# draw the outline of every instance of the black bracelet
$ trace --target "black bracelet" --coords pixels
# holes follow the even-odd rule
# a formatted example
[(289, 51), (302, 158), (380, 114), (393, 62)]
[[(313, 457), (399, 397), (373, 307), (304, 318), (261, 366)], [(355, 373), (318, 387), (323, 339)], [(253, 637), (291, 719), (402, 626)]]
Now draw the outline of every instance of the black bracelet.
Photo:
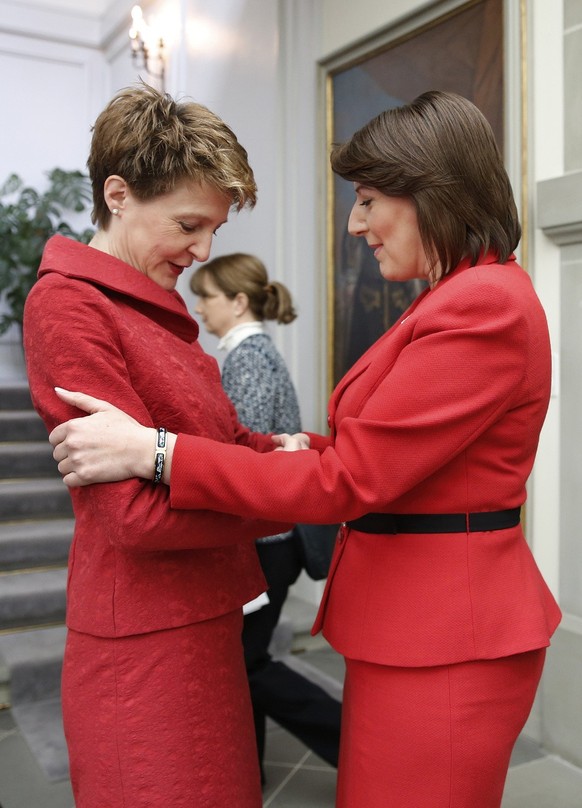
[(158, 484), (162, 479), (166, 456), (167, 444), (167, 430), (164, 426), (157, 429), (157, 433), (154, 463), (154, 474), (153, 483)]

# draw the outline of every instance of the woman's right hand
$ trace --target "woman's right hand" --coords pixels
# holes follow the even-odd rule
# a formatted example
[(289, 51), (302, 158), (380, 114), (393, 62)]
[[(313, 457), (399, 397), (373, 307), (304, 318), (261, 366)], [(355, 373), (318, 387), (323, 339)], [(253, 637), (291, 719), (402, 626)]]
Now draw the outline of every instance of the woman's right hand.
[(71, 488), (95, 483), (116, 481), (137, 477), (153, 479), (153, 463), (156, 432), (153, 428), (144, 427), (130, 416), (107, 402), (79, 392), (72, 392), (59, 388), (55, 388), (56, 393), (63, 401), (88, 413), (86, 417), (72, 419), (59, 425), (50, 433), (49, 440), (54, 448), (53, 454), (64, 481)]

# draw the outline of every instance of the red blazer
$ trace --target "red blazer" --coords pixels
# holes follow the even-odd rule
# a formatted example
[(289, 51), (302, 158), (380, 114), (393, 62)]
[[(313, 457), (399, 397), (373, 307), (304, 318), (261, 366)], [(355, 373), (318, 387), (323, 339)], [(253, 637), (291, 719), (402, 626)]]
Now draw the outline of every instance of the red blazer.
[[(473, 268), (464, 263), (432, 289), (423, 293), (401, 320), (358, 361), (333, 392), (329, 407), (330, 439), (313, 437), (314, 451), (260, 455), (247, 448), (216, 445), (207, 440), (179, 435), (172, 466), (171, 501), (174, 508), (206, 507), (234, 514), (322, 523), (350, 520), (369, 512), (420, 513), (456, 513), (498, 510), (522, 506), (550, 393), (550, 349), (546, 319), (529, 277), (513, 260), (502, 266), (487, 258)], [(560, 611), (539, 572), (519, 527), (499, 531), (467, 534), (371, 535), (349, 530), (336, 549), (315, 630), (322, 628), (331, 645), (346, 656), (390, 665), (421, 666), (508, 655), (546, 646), (560, 619)]]
[[(54, 385), (83, 391), (111, 401), (147, 425), (191, 432), (219, 441), (247, 444), (262, 452), (274, 448), (268, 437), (251, 434), (239, 424), (234, 409), (223, 391), (216, 361), (205, 354), (197, 341), (198, 329), (178, 293), (169, 293), (135, 269), (113, 257), (58, 235), (47, 243), (38, 279), (26, 302), (24, 336), (28, 373), (33, 401), (49, 430), (64, 420), (81, 414), (61, 402), (54, 393)], [(287, 529), (287, 524), (264, 522), (206, 511), (187, 512), (170, 509), (168, 488), (137, 480), (70, 490), (77, 523), (70, 555), (67, 601), (67, 625), (75, 630), (108, 637), (128, 635), (188, 624), (228, 613), (266, 589), (252, 540)]]

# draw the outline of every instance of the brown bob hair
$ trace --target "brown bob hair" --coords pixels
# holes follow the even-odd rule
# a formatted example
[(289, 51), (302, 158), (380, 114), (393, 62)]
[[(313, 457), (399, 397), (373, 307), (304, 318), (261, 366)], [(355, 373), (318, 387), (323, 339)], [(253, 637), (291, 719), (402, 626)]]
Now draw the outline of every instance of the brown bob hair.
[(269, 281), (267, 270), (262, 261), (253, 255), (241, 253), (235, 253), (217, 257), (198, 268), (192, 276), (190, 283), (191, 290), (198, 296), (203, 298), (208, 295), (204, 285), (208, 278), (231, 300), (241, 293), (246, 295), (251, 312), (257, 320), (275, 320), (281, 324), (291, 323), (297, 315), (293, 306), (291, 294), (285, 285), (276, 281)]
[(255, 205), (257, 189), (246, 151), (240, 144), (232, 130), (217, 116), (202, 105), (189, 101), (175, 102), (170, 95), (161, 93), (144, 82), (120, 91), (100, 114), (94, 124), (90, 153), (87, 163), (92, 184), (94, 206), (91, 220), (106, 229), (112, 215), (103, 196), (104, 183), (108, 176), (119, 175), (126, 181), (133, 194), (140, 200), (151, 199), (171, 191), (183, 180), (207, 183), (229, 198), (237, 211)]
[(433, 272), (440, 264), (440, 273), (435, 280), (453, 270), (462, 259), (469, 258), (474, 265), (481, 254), (492, 251), (500, 263), (504, 263), (515, 249), (521, 236), (521, 229), (511, 186), (490, 125), (474, 104), (458, 94), (433, 91), (422, 94), (408, 105), (383, 112), (359, 130), (346, 143), (333, 147), (330, 163), (334, 172), (343, 178), (378, 190), (386, 195), (411, 198), (416, 208), (419, 230), (426, 255)]

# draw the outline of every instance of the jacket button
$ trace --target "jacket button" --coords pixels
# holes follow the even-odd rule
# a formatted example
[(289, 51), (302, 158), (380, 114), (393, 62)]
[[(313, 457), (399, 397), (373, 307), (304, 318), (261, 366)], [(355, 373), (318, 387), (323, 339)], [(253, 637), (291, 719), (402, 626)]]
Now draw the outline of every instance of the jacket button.
[(344, 540), (347, 534), (347, 530), (348, 530), (346, 522), (342, 522), (339, 529), (337, 536), (337, 541), (341, 544)]
[(330, 414), (329, 416), (328, 414), (327, 421), (328, 427), (330, 427), (331, 429), (332, 421)]

